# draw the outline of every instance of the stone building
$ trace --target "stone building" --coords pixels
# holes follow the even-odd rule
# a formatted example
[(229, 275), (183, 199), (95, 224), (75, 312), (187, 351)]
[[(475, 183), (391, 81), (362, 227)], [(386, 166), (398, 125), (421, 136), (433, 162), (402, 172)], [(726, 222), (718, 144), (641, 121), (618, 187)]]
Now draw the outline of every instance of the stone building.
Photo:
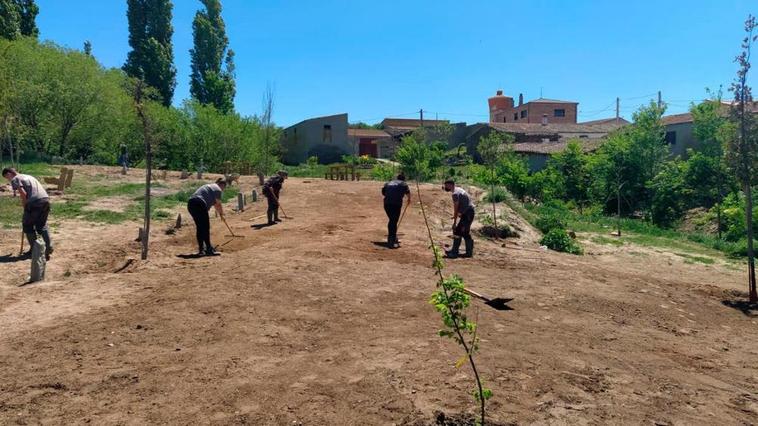
[(524, 103), (522, 94), (519, 95), (518, 104), (514, 104), (514, 99), (504, 95), (502, 90), (498, 90), (495, 96), (488, 99), (489, 108), (490, 122), (505, 123), (537, 123), (541, 124), (546, 123), (577, 123), (578, 102), (565, 101), (541, 98)]

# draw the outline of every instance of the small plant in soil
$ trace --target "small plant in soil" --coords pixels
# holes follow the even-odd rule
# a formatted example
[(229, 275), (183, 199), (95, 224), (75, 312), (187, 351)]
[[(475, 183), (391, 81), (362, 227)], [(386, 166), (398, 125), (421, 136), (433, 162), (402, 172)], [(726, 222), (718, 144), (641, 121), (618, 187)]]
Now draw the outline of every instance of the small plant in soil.
[(419, 181), (422, 177), (435, 174), (432, 158), (426, 151), (430, 148), (411, 135), (403, 140), (404, 148), (414, 148), (413, 152), (409, 149), (406, 160), (403, 164), (405, 173), (414, 179), (422, 214), (434, 260), (433, 265), (437, 278), (437, 289), (432, 294), (430, 302), (442, 316), (443, 328), (437, 333), (443, 337), (450, 338), (460, 345), (465, 354), (456, 362), (456, 367), (461, 367), (466, 361), (470, 365), (475, 378), (476, 386), (472, 393), (480, 408), (480, 421), (483, 426), (486, 420), (486, 401), (492, 397), (492, 391), (484, 387), (475, 362), (475, 355), (479, 349), (476, 322), (469, 320), (465, 312), (470, 304), (470, 297), (465, 291), (465, 284), (462, 278), (457, 275), (445, 276), (443, 272), (444, 266), (442, 249), (435, 243), (421, 193)]

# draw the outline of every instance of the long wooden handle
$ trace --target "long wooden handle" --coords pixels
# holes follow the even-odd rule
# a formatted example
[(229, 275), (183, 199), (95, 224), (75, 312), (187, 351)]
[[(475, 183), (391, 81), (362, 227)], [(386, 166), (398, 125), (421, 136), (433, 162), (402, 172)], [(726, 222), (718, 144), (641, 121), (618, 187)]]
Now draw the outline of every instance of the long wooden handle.
[(485, 296), (474, 291), (464, 287), (463, 290), (468, 294), (481, 300), (485, 301), (489, 301), (492, 299), (490, 299)]

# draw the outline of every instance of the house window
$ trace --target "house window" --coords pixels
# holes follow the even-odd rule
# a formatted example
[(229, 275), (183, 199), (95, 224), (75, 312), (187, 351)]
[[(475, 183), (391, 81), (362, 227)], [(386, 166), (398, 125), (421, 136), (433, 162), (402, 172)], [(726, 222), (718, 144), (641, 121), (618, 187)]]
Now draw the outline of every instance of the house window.
[(323, 127), (323, 131), (322, 142), (325, 143), (331, 143), (332, 141), (332, 130), (331, 125), (324, 125)]
[(554, 117), (565, 117), (565, 109), (554, 109)]
[(522, 118), (523, 119), (527, 117), (527, 110), (522, 110), (520, 113), (520, 118)]
[(506, 123), (507, 121), (507, 117), (505, 116), (503, 116), (503, 122)]
[(676, 144), (676, 131), (667, 131), (665, 136), (665, 140), (667, 144), (672, 145)]
[(517, 121), (518, 119), (518, 113), (514, 113), (514, 121)]

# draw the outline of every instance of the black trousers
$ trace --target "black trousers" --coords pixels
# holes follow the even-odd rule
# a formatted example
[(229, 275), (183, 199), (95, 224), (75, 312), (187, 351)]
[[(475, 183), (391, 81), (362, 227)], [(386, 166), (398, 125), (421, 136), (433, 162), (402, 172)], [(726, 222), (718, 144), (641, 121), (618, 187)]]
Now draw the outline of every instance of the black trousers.
[(210, 241), (210, 221), (207, 206), (201, 199), (193, 198), (188, 201), (188, 210), (194, 221), (196, 226), (196, 235), (198, 246), (201, 251), (203, 250), (203, 246), (205, 243), (205, 250), (210, 249), (213, 247)]
[(466, 239), (470, 238), (470, 230), (475, 217), (475, 212), (473, 208), (469, 208), (467, 211), (462, 214), (454, 230), (454, 235), (458, 237), (462, 237)]
[(278, 213), (279, 205), (277, 199), (272, 195), (266, 194), (267, 201), (268, 205), (267, 212), (267, 218), (269, 223), (273, 222), (274, 220), (278, 219)]
[(397, 230), (398, 222), (400, 218), (402, 209), (402, 204), (392, 204), (384, 203), (384, 209), (388, 217), (388, 242), (392, 243), (397, 241)]
[(467, 256), (473, 256), (474, 241), (470, 234), (470, 230), (475, 216), (475, 212), (473, 208), (470, 208), (462, 214), (453, 231), (454, 237), (453, 246), (449, 253), (458, 256), (462, 238), (465, 242)]
[(46, 245), (46, 251), (50, 252), (52, 249), (52, 244), (47, 224), (50, 208), (50, 204), (48, 199), (41, 199), (27, 203), (24, 208), (22, 223), (23, 232), (26, 236), (31, 249), (35, 240), (37, 239), (37, 234), (41, 235)]

